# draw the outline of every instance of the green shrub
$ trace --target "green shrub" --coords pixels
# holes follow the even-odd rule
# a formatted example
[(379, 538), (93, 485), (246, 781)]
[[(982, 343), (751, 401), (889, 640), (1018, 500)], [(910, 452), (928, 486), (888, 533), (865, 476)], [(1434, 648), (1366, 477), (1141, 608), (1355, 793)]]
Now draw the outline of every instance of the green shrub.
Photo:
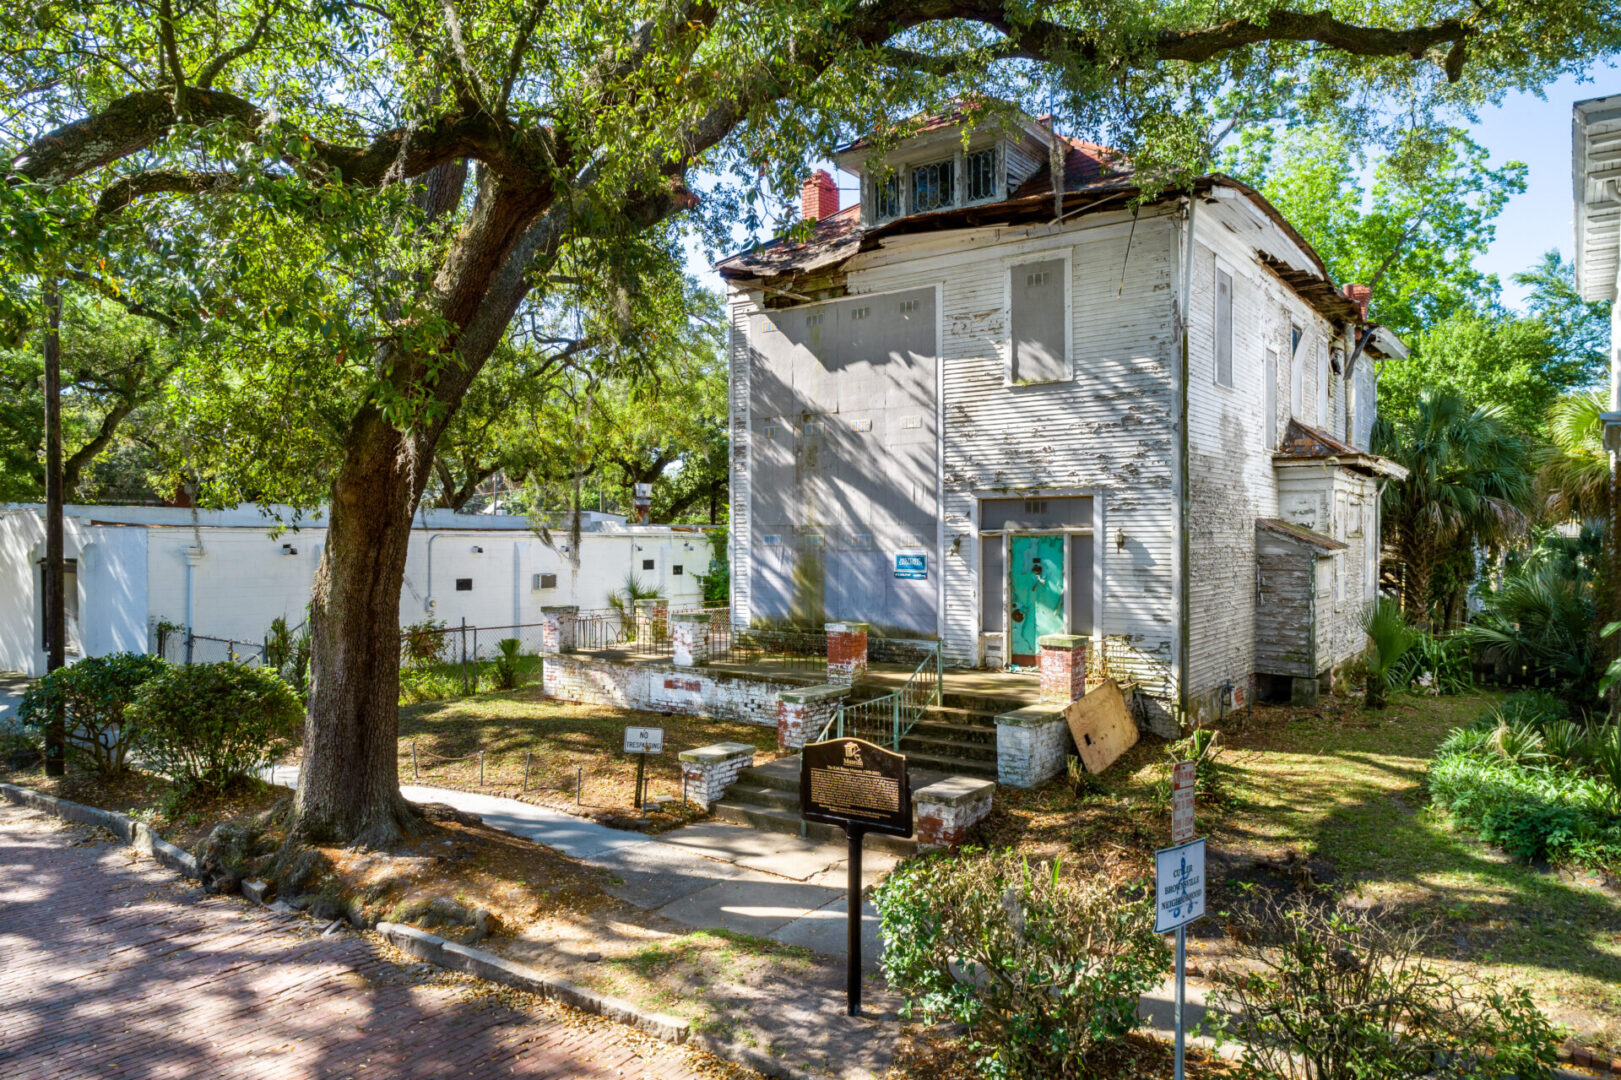
[(1410, 648), (1394, 662), (1388, 674), (1388, 684), (1391, 688), (1412, 689), (1440, 695), (1453, 695), (1472, 689), (1475, 683), (1469, 639), (1455, 634), (1437, 635), (1427, 630), (1415, 628)]
[(139, 726), (139, 746), (150, 763), (183, 787), (216, 790), (271, 763), (297, 736), (303, 712), (296, 695), (280, 678), (265, 670), (231, 662), (174, 667), (143, 685), (128, 710)]
[(1168, 803), (1171, 796), (1170, 766), (1177, 762), (1190, 761), (1195, 763), (1195, 792), (1200, 798), (1214, 806), (1228, 801), (1231, 769), (1221, 758), (1226, 748), (1220, 743), (1219, 732), (1213, 729), (1194, 728), (1187, 736), (1166, 746), (1165, 753), (1169, 761), (1162, 791), (1163, 800)]
[(965, 1026), (982, 1075), (989, 1077), (1081, 1077), (1088, 1053), (1101, 1044), (1120, 1039), (1136, 1025), (1139, 994), (1159, 983), (1169, 966), (1169, 950), (1153, 931), (1151, 895), (1127, 901), (1104, 881), (1070, 881), (1061, 876), (1058, 863), (1034, 865), (1012, 853), (987, 853), (967, 849), (955, 857), (937, 855), (905, 864), (874, 891), (886, 944), (883, 965), (890, 986), (906, 997), (905, 1015), (919, 1012), (928, 1020), (946, 1016)]
[(1387, 692), (1391, 685), (1398, 664), (1413, 645), (1418, 636), (1417, 632), (1407, 624), (1398, 604), (1389, 598), (1381, 597), (1367, 608), (1362, 617), (1362, 627), (1370, 642), (1366, 657), (1368, 675), (1365, 692), (1365, 708), (1380, 709), (1385, 708)]
[(409, 669), (420, 669), (440, 662), (449, 636), (445, 631), (445, 623), (430, 618), (407, 626), (401, 630), (401, 650), (402, 666)]
[(1314, 905), (1285, 908), (1273, 900), (1229, 916), (1239, 963), (1234, 969), (1213, 971), (1207, 1026), (1219, 1039), (1235, 1039), (1241, 1044), (1240, 1075), (1260, 1080), (1393, 1080), (1423, 1077), (1533, 1080), (1552, 1077), (1559, 1035), (1525, 991), (1487, 982), (1465, 993), (1459, 980), (1424, 958), (1427, 932), (1398, 927), (1387, 916)]
[(307, 624), (290, 630), (283, 616), (273, 619), (265, 640), (264, 657), (266, 665), (292, 687), (302, 701), (308, 698), (308, 673), (311, 656), (311, 638)]
[(518, 638), (505, 638), (497, 642), (498, 654), (493, 663), (492, 677), (495, 688), (501, 690), (513, 690), (519, 685), (521, 672), (522, 644)]
[(72, 665), (49, 673), (30, 687), (19, 704), (18, 717), (25, 730), (41, 736), (53, 713), (60, 708), (70, 751), (104, 776), (113, 776), (125, 770), (127, 756), (135, 741), (137, 729), (125, 712), (141, 685), (165, 672), (170, 666), (158, 657), (132, 653), (121, 653), (98, 657), (87, 657)]
[(1606, 868), (1621, 867), (1621, 818), (1615, 812), (1614, 788), (1606, 781), (1580, 773), (1564, 763), (1545, 763), (1504, 752), (1497, 730), (1457, 732), (1443, 744), (1429, 768), (1427, 783), (1432, 798), (1461, 824), (1478, 832), (1483, 839), (1524, 860), (1547, 860)]

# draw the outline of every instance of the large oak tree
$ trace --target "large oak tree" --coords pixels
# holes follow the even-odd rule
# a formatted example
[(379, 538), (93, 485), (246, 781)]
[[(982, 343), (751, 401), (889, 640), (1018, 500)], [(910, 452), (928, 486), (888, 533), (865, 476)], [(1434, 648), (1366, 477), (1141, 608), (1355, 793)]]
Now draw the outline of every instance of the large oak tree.
[[(1289, 108), (1335, 116), (1350, 138), (1377, 138), (1390, 115), (1406, 125), (1518, 86), (1536, 86), (1616, 44), (1616, 3), (1560, 0), (1345, 0), (1299, 8), (1284, 0), (709, 0), (251, 0), (35, 0), (0, 13), (0, 61), (6, 80), (3, 288), (14, 321), (37, 314), (39, 284), (50, 279), (160, 307), (208, 343), (200, 372), (176, 374), (180, 389), (208, 386), (224, 396), (218, 429), (195, 432), (198, 443), (231, 439), (248, 406), (331, 427), (340, 463), (325, 491), (331, 526), (312, 605), (313, 676), (296, 813), (305, 834), (385, 844), (412, 820), (396, 779), (397, 609), (409, 528), (445, 429), (525, 304), (547, 304), (578, 275), (557, 272), (569, 260), (634, 289), (621, 269), (667, 244), (671, 217), (696, 209), (714, 237), (750, 215), (760, 189), (790, 190), (805, 161), (843, 138), (971, 94), (995, 94), (1132, 153), (1141, 172), (1172, 186), (1199, 165), (1204, 106), (1218, 98), (1295, 80)], [(296, 481), (298, 462), (255, 456), (245, 466)], [(239, 370), (208, 368), (237, 353)]]

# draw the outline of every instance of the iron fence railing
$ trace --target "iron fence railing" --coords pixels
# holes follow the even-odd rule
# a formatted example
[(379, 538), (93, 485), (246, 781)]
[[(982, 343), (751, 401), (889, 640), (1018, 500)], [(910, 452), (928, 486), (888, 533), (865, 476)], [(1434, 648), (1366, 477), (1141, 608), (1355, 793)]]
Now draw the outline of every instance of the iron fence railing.
[(865, 701), (841, 704), (832, 718), (817, 737), (817, 741), (847, 737), (860, 738), (898, 752), (902, 741), (927, 709), (940, 704), (943, 684), (943, 656), (937, 644), (919, 663), (905, 684), (896, 691)]
[(151, 652), (176, 665), (227, 662), (235, 662), (256, 666), (263, 663), (265, 658), (265, 643), (261, 641), (220, 637), (187, 632), (182, 629), (166, 633), (154, 641)]
[(711, 621), (709, 631), (709, 662), (725, 664), (770, 664), (791, 669), (815, 670), (827, 666), (827, 637), (825, 632), (752, 628), (733, 624), (729, 621), (716, 618)]

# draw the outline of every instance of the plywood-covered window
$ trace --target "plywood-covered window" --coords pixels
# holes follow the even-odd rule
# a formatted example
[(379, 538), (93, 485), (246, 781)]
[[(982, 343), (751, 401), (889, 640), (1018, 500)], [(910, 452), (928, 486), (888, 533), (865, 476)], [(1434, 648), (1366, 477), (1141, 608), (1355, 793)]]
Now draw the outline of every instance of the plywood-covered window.
[(1014, 265), (1010, 270), (1011, 382), (1017, 384), (1062, 381), (1069, 377), (1066, 259), (1058, 258)]
[(1275, 349), (1268, 348), (1265, 352), (1264, 360), (1262, 404), (1263, 410), (1263, 449), (1270, 451), (1277, 448), (1277, 414), (1276, 392), (1278, 368), (1278, 356)]
[(1094, 599), (1093, 578), (1094, 560), (1093, 556), (1094, 538), (1093, 534), (1077, 534), (1070, 537), (1070, 565), (1071, 569), (1070, 633), (1089, 637), (1094, 631)]
[(1231, 388), (1233, 384), (1233, 285), (1231, 275), (1218, 269), (1216, 276), (1214, 323), (1214, 379), (1217, 385)]
[(1316, 422), (1324, 430), (1332, 433), (1331, 415), (1329, 354), (1326, 342), (1318, 342), (1316, 352), (1317, 392), (1317, 403)]

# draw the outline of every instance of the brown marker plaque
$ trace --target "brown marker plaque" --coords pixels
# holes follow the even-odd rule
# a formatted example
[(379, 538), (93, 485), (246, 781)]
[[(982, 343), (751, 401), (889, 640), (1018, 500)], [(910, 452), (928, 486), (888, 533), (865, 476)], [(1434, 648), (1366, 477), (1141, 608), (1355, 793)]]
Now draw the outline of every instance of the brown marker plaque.
[(803, 748), (800, 787), (801, 814), (806, 820), (842, 826), (849, 830), (878, 832), (909, 837), (913, 830), (913, 812), (905, 756), (860, 739), (844, 738), (809, 744)]

